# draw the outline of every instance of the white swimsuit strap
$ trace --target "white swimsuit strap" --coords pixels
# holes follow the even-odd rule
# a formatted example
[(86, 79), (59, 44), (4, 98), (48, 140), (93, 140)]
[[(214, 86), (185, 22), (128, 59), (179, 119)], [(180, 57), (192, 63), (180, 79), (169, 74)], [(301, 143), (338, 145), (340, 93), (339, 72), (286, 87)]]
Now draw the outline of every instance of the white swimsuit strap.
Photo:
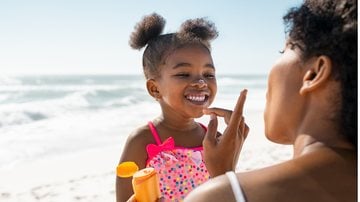
[(245, 202), (245, 199), (241, 189), (236, 174), (232, 171), (228, 171), (230, 172), (226, 172), (226, 176), (227, 176), (229, 180), (235, 197), (236, 201), (237, 202)]

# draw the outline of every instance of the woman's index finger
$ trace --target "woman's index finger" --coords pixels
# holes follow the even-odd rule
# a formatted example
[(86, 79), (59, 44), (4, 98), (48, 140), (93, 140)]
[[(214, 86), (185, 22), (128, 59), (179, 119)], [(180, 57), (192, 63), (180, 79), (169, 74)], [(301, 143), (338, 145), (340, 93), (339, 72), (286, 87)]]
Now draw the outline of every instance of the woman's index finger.
[(227, 109), (212, 107), (214, 108), (208, 108), (203, 110), (204, 114), (208, 114), (209, 115), (213, 113), (213, 114), (217, 114), (215, 115), (221, 117), (226, 117), (231, 115), (232, 111), (231, 110), (227, 110)]
[(246, 88), (245, 90), (241, 91), (240, 95), (237, 101), (237, 103), (235, 107), (231, 117), (230, 120), (229, 125), (236, 124), (237, 126), (240, 122), (241, 118), (243, 115), (243, 109), (246, 98), (247, 92)]

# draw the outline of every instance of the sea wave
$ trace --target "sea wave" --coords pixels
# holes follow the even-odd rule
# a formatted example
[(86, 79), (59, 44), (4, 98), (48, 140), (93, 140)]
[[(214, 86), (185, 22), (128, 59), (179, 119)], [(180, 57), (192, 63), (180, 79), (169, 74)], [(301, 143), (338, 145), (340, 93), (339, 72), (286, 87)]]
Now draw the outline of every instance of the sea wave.
[[(128, 134), (137, 127), (156, 117), (160, 114), (160, 106), (146, 91), (144, 78), (140, 76), (121, 76), (117, 75), (103, 76), (79, 76), (44, 76), (6, 77), (0, 77), (0, 167), (27, 160), (38, 159), (46, 155), (59, 155), (69, 152), (74, 152), (99, 147), (124, 143)], [(221, 107), (233, 109), (241, 89), (245, 88), (249, 89), (244, 113), (254, 113), (248, 110), (262, 110), (265, 99), (265, 88), (266, 78), (262, 76), (251, 76), (223, 75), (218, 77), (218, 93), (213, 104), (214, 107)]]
[(112, 94), (108, 92), (100, 91), (82, 91), (70, 93), (67, 94), (58, 98), (50, 99), (41, 99), (37, 98), (37, 101), (31, 101), (16, 103), (0, 104), (0, 127), (26, 124), (56, 117), (60, 117), (70, 113), (83, 113), (87, 111), (92, 111), (101, 109), (125, 107), (138, 104), (142, 102), (147, 102), (151, 99), (146, 99), (142, 94), (132, 95), (120, 93), (123, 96), (117, 96), (116, 93)]
[(18, 85), (22, 84), (22, 81), (21, 80), (14, 77), (4, 76), (0, 76), (0, 86), (5, 86)]
[(27, 111), (20, 111), (4, 112), (0, 112), (0, 127), (8, 126), (13, 125), (19, 125), (32, 122), (35, 121), (47, 118), (46, 115), (45, 115), (40, 112), (29, 111), (25, 110)]

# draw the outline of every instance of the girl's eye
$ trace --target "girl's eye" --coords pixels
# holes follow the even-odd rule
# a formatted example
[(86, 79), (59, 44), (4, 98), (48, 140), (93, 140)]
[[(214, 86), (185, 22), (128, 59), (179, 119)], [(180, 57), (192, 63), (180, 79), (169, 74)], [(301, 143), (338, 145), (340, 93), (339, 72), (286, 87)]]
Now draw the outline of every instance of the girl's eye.
[(179, 73), (174, 76), (179, 77), (188, 77), (191, 75), (187, 73)]
[(279, 51), (280, 54), (282, 54), (286, 51), (284, 50)]
[(209, 73), (210, 74), (205, 74), (204, 77), (206, 78), (210, 78), (211, 79), (215, 78), (215, 74)]

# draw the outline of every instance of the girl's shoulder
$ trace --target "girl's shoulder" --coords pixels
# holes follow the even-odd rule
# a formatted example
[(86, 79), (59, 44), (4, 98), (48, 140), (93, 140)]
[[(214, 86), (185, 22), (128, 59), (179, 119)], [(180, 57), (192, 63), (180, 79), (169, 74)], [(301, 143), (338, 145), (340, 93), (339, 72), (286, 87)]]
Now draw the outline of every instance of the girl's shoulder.
[(138, 145), (143, 145), (145, 146), (150, 143), (154, 143), (155, 142), (150, 129), (148, 125), (146, 124), (141, 126), (140, 126), (132, 131), (129, 135), (127, 140), (127, 144)]

